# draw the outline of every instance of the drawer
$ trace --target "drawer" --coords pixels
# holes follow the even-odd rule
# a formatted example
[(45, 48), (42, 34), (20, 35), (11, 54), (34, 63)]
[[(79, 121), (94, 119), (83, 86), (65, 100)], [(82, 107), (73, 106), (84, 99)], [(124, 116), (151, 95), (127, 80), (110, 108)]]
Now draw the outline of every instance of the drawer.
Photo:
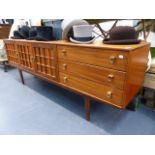
[(60, 82), (64, 84), (68, 87), (72, 88), (80, 92), (90, 96), (93, 97), (97, 98), (101, 100), (120, 107), (122, 106), (122, 101), (123, 91), (121, 91), (121, 90), (106, 86), (106, 85), (99, 84), (85, 79), (76, 77), (71, 75), (65, 74), (60, 72)]
[(66, 59), (74, 61), (81, 62), (94, 65), (106, 67), (110, 68), (124, 71), (126, 70), (127, 60), (128, 52), (122, 51), (112, 50), (97, 48), (78, 47), (69, 46), (59, 46), (57, 47), (59, 59), (60, 58)]
[(67, 74), (71, 74), (71, 75), (87, 79), (95, 82), (109, 86), (118, 88), (119, 89), (123, 89), (124, 85), (125, 77), (126, 73), (124, 72), (111, 69), (109, 69), (102, 67), (86, 64), (77, 62), (73, 62), (68, 60), (68, 61), (63, 59), (59, 59), (59, 71)]

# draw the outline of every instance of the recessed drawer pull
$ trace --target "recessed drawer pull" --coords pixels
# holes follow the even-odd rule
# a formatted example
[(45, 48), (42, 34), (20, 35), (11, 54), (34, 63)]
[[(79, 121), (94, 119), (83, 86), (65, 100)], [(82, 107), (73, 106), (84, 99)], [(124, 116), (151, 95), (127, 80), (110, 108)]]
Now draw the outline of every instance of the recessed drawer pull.
[(114, 63), (116, 59), (116, 56), (110, 56), (109, 59), (111, 64), (115, 64)]
[(68, 79), (65, 75), (64, 79), (64, 83), (67, 83)]
[(67, 53), (68, 52), (64, 49), (62, 49), (62, 52), (65, 57)]
[(109, 91), (106, 93), (107, 98), (111, 99), (113, 94), (111, 93), (113, 92)]
[(63, 64), (63, 69), (66, 70), (67, 68), (67, 64)]
[(110, 82), (114, 79), (114, 75), (113, 74), (109, 74), (108, 77), (108, 81)]

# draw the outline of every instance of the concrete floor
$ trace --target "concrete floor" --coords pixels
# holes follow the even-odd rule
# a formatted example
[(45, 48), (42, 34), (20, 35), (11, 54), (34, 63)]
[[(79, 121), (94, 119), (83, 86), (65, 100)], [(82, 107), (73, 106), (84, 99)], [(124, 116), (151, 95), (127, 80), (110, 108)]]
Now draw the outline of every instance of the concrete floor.
[(15, 69), (10, 69), (6, 74), (0, 69), (0, 78), (1, 82), (0, 89), (0, 134), (115, 134), (120, 134), (118, 135), (127, 134), (155, 134), (155, 112), (149, 109), (142, 105), (140, 107), (136, 112), (125, 110), (120, 110), (105, 104), (101, 104), (98, 102), (93, 101), (91, 107), (91, 121), (87, 122), (85, 119), (83, 104), (83, 98), (78, 95), (72, 93), (49, 83), (26, 73), (24, 75), (26, 85), (24, 87), (20, 82), (18, 71)]

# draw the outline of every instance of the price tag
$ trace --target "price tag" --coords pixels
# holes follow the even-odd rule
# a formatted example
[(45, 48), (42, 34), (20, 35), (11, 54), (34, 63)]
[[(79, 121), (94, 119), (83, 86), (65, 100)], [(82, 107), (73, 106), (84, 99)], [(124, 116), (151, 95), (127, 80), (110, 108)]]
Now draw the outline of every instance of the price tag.
[(119, 60), (120, 59), (124, 59), (124, 56), (122, 55), (118, 55)]

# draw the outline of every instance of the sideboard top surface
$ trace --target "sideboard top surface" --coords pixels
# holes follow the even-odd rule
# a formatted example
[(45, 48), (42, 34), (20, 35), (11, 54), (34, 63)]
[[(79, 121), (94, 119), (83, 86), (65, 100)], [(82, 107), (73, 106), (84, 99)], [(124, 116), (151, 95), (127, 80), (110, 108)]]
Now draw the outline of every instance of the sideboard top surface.
[(38, 41), (32, 40), (16, 39), (4, 39), (5, 42), (10, 41), (25, 42), (25, 41), (31, 43), (45, 43), (58, 45), (73, 46), (82, 47), (97, 48), (112, 49), (117, 50), (130, 51), (144, 46), (149, 45), (151, 44), (149, 43), (144, 41), (140, 41), (142, 42), (138, 44), (124, 45), (117, 45), (105, 44), (101, 42), (103, 41), (96, 41), (92, 44), (77, 44), (70, 42), (62, 40), (56, 41)]

